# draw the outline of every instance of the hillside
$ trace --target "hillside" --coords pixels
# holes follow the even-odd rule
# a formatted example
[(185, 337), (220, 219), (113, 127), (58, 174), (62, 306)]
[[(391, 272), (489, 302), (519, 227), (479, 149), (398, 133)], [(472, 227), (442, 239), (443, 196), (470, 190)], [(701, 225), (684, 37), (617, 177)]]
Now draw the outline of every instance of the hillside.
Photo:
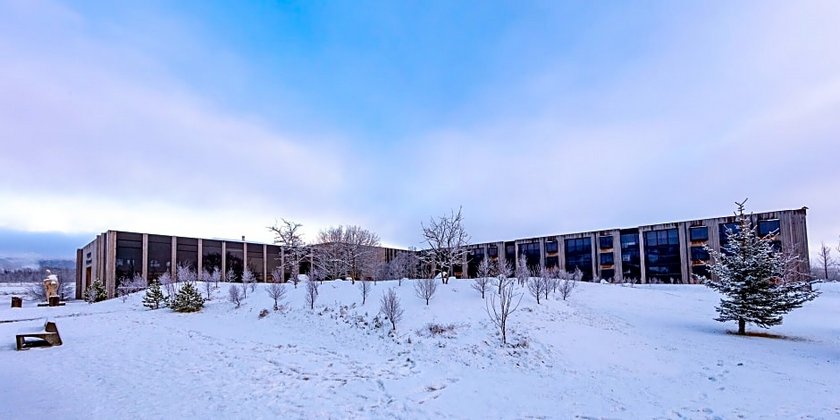
[[(836, 284), (822, 285), (824, 295), (787, 317), (784, 325), (769, 331), (784, 338), (737, 337), (726, 333), (735, 327), (713, 321), (717, 294), (701, 286), (658, 286), (630, 287), (582, 283), (567, 302), (553, 297), (540, 306), (527, 293), (511, 321), (511, 340), (516, 346), (503, 347), (486, 314), (484, 303), (466, 280), (439, 287), (429, 306), (415, 296), (411, 282), (394, 282), (378, 282), (364, 307), (358, 288), (345, 281), (323, 284), (314, 312), (304, 307), (303, 286), (288, 285), (287, 309), (258, 320), (258, 312), (273, 305), (260, 284), (238, 309), (225, 300), (228, 285), (223, 284), (201, 313), (176, 314), (164, 309), (150, 312), (140, 305), (141, 295), (89, 305), (77, 301), (60, 308), (36, 308), (28, 301), (23, 309), (0, 308), (0, 335), (6, 344), (0, 351), (0, 367), (7, 385), (0, 396), (5, 418), (274, 418), (282, 416), (293, 418), (635, 418), (840, 417), (840, 333), (836, 321), (840, 315), (840, 287)], [(14, 332), (38, 328), (45, 316), (57, 322), (66, 345), (52, 349), (14, 350)], [(389, 287), (396, 287), (406, 312), (395, 338), (374, 324), (381, 294)], [(452, 331), (431, 336), (427, 324), (453, 325)]]

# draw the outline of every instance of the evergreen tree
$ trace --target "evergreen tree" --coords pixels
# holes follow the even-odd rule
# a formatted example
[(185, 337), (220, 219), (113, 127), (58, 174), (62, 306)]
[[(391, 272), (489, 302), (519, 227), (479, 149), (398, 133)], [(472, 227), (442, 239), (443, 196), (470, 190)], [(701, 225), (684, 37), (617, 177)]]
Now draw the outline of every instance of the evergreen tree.
[(104, 285), (100, 280), (96, 279), (84, 292), (83, 298), (89, 303), (93, 303), (101, 301), (107, 299), (107, 293), (105, 289)]
[(165, 303), (166, 300), (160, 286), (160, 284), (157, 280), (153, 280), (150, 284), (147, 290), (143, 300), (143, 306), (147, 307), (154, 310), (160, 308), (161, 303)]
[(709, 265), (713, 279), (704, 279), (707, 286), (721, 293), (723, 296), (717, 309), (719, 316), (714, 319), (721, 322), (738, 321), (739, 325), (738, 334), (744, 335), (746, 323), (751, 323), (763, 328), (781, 324), (783, 315), (816, 298), (820, 294), (811, 289), (809, 282), (800, 280), (798, 275), (790, 271), (798, 261), (798, 257), (784, 254), (774, 249), (773, 241), (777, 232), (763, 237), (758, 236), (751, 224), (750, 218), (744, 214), (744, 202), (737, 204), (737, 229), (727, 230), (727, 242), (721, 252), (706, 247), (712, 258)]
[(177, 312), (195, 312), (200, 310), (203, 306), (205, 301), (201, 294), (193, 283), (186, 283), (176, 294), (174, 300), (170, 303), (170, 307)]

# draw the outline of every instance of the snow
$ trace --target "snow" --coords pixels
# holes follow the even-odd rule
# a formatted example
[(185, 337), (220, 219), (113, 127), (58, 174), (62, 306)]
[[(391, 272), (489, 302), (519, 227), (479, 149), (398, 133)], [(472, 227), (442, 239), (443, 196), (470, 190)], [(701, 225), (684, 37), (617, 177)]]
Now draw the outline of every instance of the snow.
[[(553, 296), (539, 306), (526, 291), (520, 309), (512, 315), (509, 347), (502, 347), (481, 298), (468, 281), (452, 280), (449, 285), (440, 285), (429, 306), (415, 296), (412, 282), (376, 282), (365, 306), (360, 306), (361, 292), (349, 282), (324, 282), (314, 312), (304, 308), (304, 287), (289, 284), (285, 310), (258, 320), (259, 311), (274, 306), (260, 283), (237, 310), (225, 300), (228, 285), (223, 283), (199, 313), (178, 314), (166, 309), (151, 311), (141, 306), (142, 293), (94, 304), (70, 301), (65, 307), (39, 308), (27, 300), (23, 309), (0, 308), (0, 336), (6, 344), (0, 348), (0, 405), (5, 419), (32, 418), (356, 418), (652, 418), (816, 417), (837, 418), (840, 414), (840, 327), (840, 284), (822, 284), (823, 296), (786, 316), (784, 324), (767, 331), (748, 326), (748, 331), (773, 333), (784, 338), (742, 337), (726, 333), (738, 327), (713, 321), (719, 294), (699, 285), (651, 285), (631, 287), (581, 282), (567, 302)], [(14, 333), (41, 328), (45, 317), (57, 322), (64, 346), (14, 351)], [(406, 311), (395, 338), (387, 335), (388, 322), (378, 329), (373, 327), (381, 294), (394, 286)], [(454, 331), (433, 337), (425, 327), (430, 323), (455, 326)]]

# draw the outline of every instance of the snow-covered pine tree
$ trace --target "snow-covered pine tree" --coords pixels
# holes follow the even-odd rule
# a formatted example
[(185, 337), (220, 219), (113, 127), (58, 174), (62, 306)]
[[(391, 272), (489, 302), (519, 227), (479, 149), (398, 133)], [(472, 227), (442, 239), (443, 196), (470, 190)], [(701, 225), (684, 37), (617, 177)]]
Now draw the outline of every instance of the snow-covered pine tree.
[(160, 308), (161, 303), (165, 302), (165, 298), (160, 286), (160, 284), (157, 280), (153, 280), (149, 285), (143, 300), (143, 306), (147, 307), (154, 310)]
[(719, 316), (715, 319), (720, 322), (739, 321), (738, 334), (744, 335), (746, 323), (751, 323), (763, 328), (781, 324), (783, 315), (816, 298), (820, 293), (811, 289), (809, 282), (802, 280), (790, 271), (798, 260), (798, 256), (788, 255), (773, 249), (774, 233), (763, 237), (758, 236), (751, 224), (750, 218), (744, 213), (744, 202), (737, 204), (736, 219), (739, 228), (727, 231), (727, 242), (721, 252), (710, 248), (706, 248), (712, 258), (709, 263), (709, 271), (712, 275), (712, 279), (702, 279), (708, 287), (720, 292), (723, 296), (717, 309)]
[(107, 293), (104, 285), (100, 280), (96, 279), (84, 292), (83, 299), (89, 303), (93, 303), (102, 301), (107, 299)]
[(185, 283), (176, 294), (174, 300), (170, 303), (170, 307), (177, 312), (195, 312), (200, 310), (204, 304), (204, 299), (199, 291), (195, 287), (193, 283)]

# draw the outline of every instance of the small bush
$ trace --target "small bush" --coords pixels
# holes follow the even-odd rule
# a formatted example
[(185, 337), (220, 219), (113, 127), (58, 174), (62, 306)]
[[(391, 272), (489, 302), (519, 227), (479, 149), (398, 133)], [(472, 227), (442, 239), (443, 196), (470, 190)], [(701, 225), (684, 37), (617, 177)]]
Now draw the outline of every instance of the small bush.
[(191, 283), (186, 283), (176, 294), (174, 299), (170, 305), (173, 311), (180, 312), (196, 312), (202, 309), (205, 301), (198, 289)]
[(97, 279), (85, 290), (84, 295), (84, 300), (89, 303), (93, 303), (102, 301), (107, 299), (107, 294), (104, 285), (101, 281)]
[(450, 337), (454, 336), (454, 334), (456, 327), (454, 324), (448, 324), (446, 325), (434, 323), (430, 323), (425, 325), (423, 329), (424, 334), (432, 337), (439, 336)]
[(262, 309), (259, 314), (258, 317), (260, 319), (267, 317), (269, 314), (269, 310), (267, 309)]

